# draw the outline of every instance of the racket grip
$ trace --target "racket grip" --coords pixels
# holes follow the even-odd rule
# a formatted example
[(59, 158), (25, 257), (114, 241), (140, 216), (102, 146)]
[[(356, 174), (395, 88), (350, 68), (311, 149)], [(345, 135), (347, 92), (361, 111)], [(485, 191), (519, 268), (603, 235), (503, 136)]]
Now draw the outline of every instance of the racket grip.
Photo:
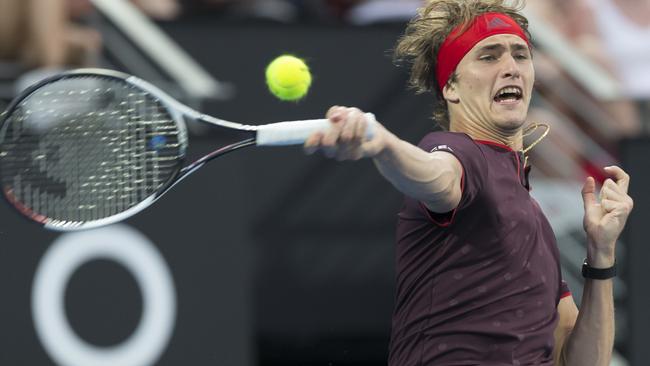
[[(256, 144), (259, 146), (277, 146), (300, 145), (304, 143), (309, 136), (316, 132), (326, 132), (331, 127), (331, 123), (329, 119), (316, 119), (314, 120), (309, 120), (285, 122), (274, 123), (260, 126), (257, 127)], [(365, 136), (368, 140), (373, 139), (377, 123), (374, 114), (370, 113), (365, 114), (367, 124)]]

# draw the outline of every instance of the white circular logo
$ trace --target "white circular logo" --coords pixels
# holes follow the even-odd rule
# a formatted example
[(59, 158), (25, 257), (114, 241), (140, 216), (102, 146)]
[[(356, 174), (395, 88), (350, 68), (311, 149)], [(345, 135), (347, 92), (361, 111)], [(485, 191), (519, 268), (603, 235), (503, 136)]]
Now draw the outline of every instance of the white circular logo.
[[(56, 363), (66, 366), (140, 366), (154, 364), (165, 350), (173, 331), (176, 314), (176, 296), (172, 276), (161, 254), (145, 236), (135, 230), (125, 226), (121, 225), (90, 231), (65, 234), (58, 238), (44, 255), (36, 271), (32, 291), (32, 311), (37, 335), (48, 353)], [(70, 326), (65, 314), (64, 296), (67, 285), (73, 272), (86, 262), (95, 259), (109, 259), (123, 265), (134, 277), (139, 286), (143, 301), (143, 311), (139, 325), (130, 337), (117, 345), (108, 347), (99, 347), (88, 343), (79, 337)]]

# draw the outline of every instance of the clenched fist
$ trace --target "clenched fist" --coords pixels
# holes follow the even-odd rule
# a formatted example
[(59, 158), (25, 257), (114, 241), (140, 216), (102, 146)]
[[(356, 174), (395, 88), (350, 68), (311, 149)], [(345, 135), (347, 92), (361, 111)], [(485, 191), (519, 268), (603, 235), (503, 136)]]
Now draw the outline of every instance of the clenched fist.
[(611, 177), (606, 179), (600, 192), (600, 203), (596, 199), (594, 178), (589, 177), (586, 181), (582, 190), (585, 211), (584, 222), (584, 228), (588, 238), (588, 257), (589, 264), (595, 267), (606, 268), (614, 264), (615, 244), (625, 225), (627, 219), (633, 207), (633, 199), (627, 194), (630, 178), (622, 169), (616, 166), (605, 167), (605, 172)]

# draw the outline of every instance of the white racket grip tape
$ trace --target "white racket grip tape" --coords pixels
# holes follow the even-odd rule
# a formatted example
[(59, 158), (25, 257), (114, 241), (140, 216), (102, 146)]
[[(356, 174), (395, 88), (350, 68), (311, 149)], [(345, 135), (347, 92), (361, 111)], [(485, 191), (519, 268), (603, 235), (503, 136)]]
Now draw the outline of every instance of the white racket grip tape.
[[(303, 144), (309, 136), (316, 132), (327, 132), (331, 126), (330, 120), (326, 119), (316, 119), (314, 120), (309, 120), (285, 122), (281, 122), (258, 126), (257, 131), (256, 140), (257, 146), (276, 146), (299, 145)], [(377, 123), (374, 114), (370, 113), (365, 114), (367, 124), (365, 136), (368, 140), (373, 139)]]

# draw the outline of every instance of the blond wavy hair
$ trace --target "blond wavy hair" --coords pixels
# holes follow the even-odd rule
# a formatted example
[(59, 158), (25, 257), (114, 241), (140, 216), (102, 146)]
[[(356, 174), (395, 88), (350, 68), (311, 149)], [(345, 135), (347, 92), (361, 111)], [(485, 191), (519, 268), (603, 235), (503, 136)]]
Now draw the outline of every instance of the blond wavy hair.
[[(449, 116), (446, 102), (438, 88), (435, 72), (437, 64), (437, 56), (441, 45), (452, 30), (459, 26), (468, 26), (475, 17), (483, 13), (492, 12), (502, 13), (514, 19), (521, 27), (530, 40), (528, 21), (520, 12), (525, 7), (525, 0), (427, 0), (418, 11), (418, 15), (412, 20), (408, 24), (404, 34), (399, 40), (394, 51), (394, 58), (397, 63), (406, 63), (410, 65), (410, 73), (409, 84), (417, 93), (432, 92), (436, 100), (433, 113), (434, 120), (445, 130), (449, 130)], [(450, 78), (448, 83), (456, 81), (457, 77), (455, 71)]]

